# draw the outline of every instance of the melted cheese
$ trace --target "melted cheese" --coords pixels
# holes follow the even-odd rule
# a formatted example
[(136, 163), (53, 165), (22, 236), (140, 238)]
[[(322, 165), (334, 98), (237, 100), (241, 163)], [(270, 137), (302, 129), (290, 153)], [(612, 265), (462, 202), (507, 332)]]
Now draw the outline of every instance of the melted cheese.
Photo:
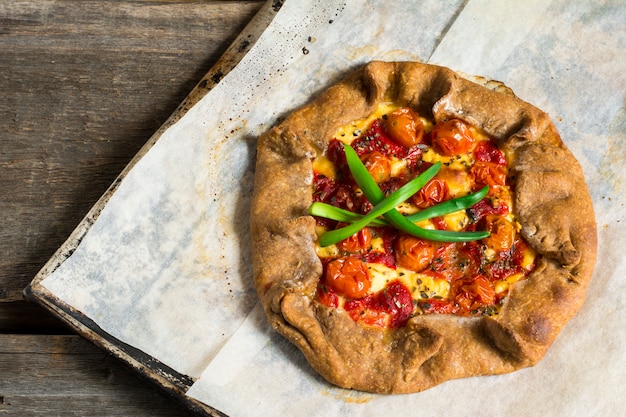
[(419, 208), (413, 204), (407, 201), (402, 203), (395, 207), (401, 213), (405, 215), (407, 215), (415, 213), (419, 211)]
[(369, 117), (362, 119), (356, 120), (340, 128), (333, 137), (347, 144), (349, 144), (361, 135), (375, 120), (383, 117), (383, 116), (392, 112), (400, 107), (399, 105), (390, 103), (381, 103)]
[(489, 136), (487, 134), (484, 130), (470, 125), (469, 129), (473, 136), (476, 141), (485, 141), (490, 140)]
[(508, 277), (505, 279), (498, 281), (494, 283), (494, 289), (496, 294), (499, 294), (509, 289), (511, 285), (523, 278), (524, 278), (524, 274), (522, 273), (518, 273)]
[(441, 162), (443, 166), (448, 168), (462, 171), (467, 169), (473, 165), (475, 161), (472, 152), (469, 152), (465, 154), (450, 157), (439, 154), (429, 147), (424, 151), (422, 156), (424, 161), (431, 163)]
[(336, 170), (333, 163), (326, 157), (322, 155), (316, 157), (313, 161), (313, 170), (315, 173), (323, 175), (329, 178), (336, 178)]
[(384, 243), (383, 239), (380, 237), (373, 237), (371, 241), (371, 247), (372, 251), (376, 251), (385, 252)]
[[(319, 246), (321, 245), (315, 245), (316, 252), (319, 258), (331, 258), (339, 256), (340, 254), (339, 248), (335, 244), (324, 247)], [(316, 234), (318, 238), (328, 230), (322, 226), (316, 226)]]
[(393, 269), (381, 264), (376, 264), (372, 263), (367, 266), (369, 271), (372, 284), (371, 289), (372, 293), (377, 292), (385, 288), (387, 284), (393, 281), (398, 280), (411, 291), (413, 299), (422, 299), (439, 297), (443, 298), (447, 297), (450, 289), (450, 285), (445, 279), (437, 279), (427, 275), (414, 272), (400, 267)]
[(443, 218), (448, 230), (456, 231), (460, 231), (469, 224), (469, 218), (465, 210), (462, 210), (445, 215)]
[(397, 176), (406, 170), (408, 164), (406, 160), (393, 157), (389, 159), (391, 159), (391, 176), (393, 177)]
[(524, 253), (523, 258), (521, 264), (522, 268), (527, 269), (531, 267), (534, 263), (536, 258), (536, 254), (534, 250), (530, 247), (527, 247), (526, 251)]
[(388, 267), (382, 264), (374, 263), (369, 263), (367, 267), (369, 271), (372, 285), (370, 291), (373, 292), (377, 292), (381, 290), (390, 282), (398, 278), (397, 270)]
[[(409, 289), (415, 301), (437, 298), (447, 299), (450, 292), (450, 285), (448, 281), (399, 267), (395, 269), (378, 263), (367, 263), (371, 284), (370, 295), (382, 290), (392, 281), (399, 280)], [(473, 152), (451, 157), (440, 155), (431, 148), (424, 146), (422, 160), (431, 163), (441, 162), (443, 167), (436, 177), (446, 181), (451, 199), (472, 193), (474, 184), (468, 170), (475, 162)], [(401, 107), (393, 103), (383, 103), (368, 117), (354, 121), (338, 129), (333, 137), (349, 145), (363, 134), (377, 118), (379, 119)], [(494, 283), (494, 289), (497, 294), (504, 294), (518, 281), (523, 280), (534, 264), (536, 255), (532, 249), (528, 248), (523, 255), (522, 267), (525, 271), (508, 277)], [(447, 229), (455, 231), (463, 230), (470, 220), (465, 209), (443, 216)], [(489, 197), (494, 205), (505, 204), (513, 211), (513, 197), (508, 187), (491, 187)], [(336, 170), (332, 162), (324, 156), (318, 155), (313, 161), (313, 170), (317, 173), (332, 178), (336, 178)], [(335, 244), (322, 248), (316, 245), (317, 254), (322, 258), (334, 258), (345, 255)], [(391, 175), (395, 177), (407, 169), (407, 161), (391, 156)], [(419, 211), (418, 207), (407, 201), (396, 207), (398, 211), (406, 215)], [(371, 250), (385, 252), (384, 242), (381, 237), (374, 236), (371, 242)], [(483, 130), (470, 126), (476, 142), (491, 139)], [(497, 253), (491, 249), (484, 248), (484, 257), (491, 261), (495, 260)], [(433, 128), (433, 122), (421, 117), (425, 132), (429, 133)], [(420, 227), (427, 229), (435, 229), (434, 225), (429, 219), (416, 224)], [(521, 227), (512, 213), (505, 217), (516, 226), (519, 232)], [(319, 237), (327, 230), (319, 226), (316, 230)], [(514, 155), (509, 152), (504, 155), (510, 163)], [(339, 308), (343, 307), (345, 300), (340, 296)], [(498, 307), (494, 307), (490, 313), (497, 314)]]

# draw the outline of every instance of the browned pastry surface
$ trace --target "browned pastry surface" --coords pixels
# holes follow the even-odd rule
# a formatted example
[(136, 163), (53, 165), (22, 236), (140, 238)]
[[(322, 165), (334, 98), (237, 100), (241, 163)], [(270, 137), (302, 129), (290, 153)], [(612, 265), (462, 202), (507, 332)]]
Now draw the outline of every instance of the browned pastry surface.
[[(404, 393), (421, 391), (447, 380), (478, 375), (502, 374), (535, 364), (542, 358), (565, 324), (576, 314), (583, 302), (596, 259), (596, 228), (592, 204), (580, 166), (564, 144), (547, 114), (516, 97), (498, 84), (486, 83), (490, 88), (474, 83), (446, 68), (411, 62), (372, 62), (358, 69), (267, 132), (259, 141), (251, 217), (254, 281), (269, 320), (275, 329), (300, 349), (314, 369), (330, 382), (343, 387), (379, 393)], [(487, 132), (499, 146), (515, 156), (509, 168), (515, 176), (515, 205), (523, 236), (538, 254), (537, 267), (525, 280), (514, 284), (498, 316), (463, 317), (444, 314), (420, 315), (414, 317), (401, 329), (370, 328), (353, 321), (344, 311), (324, 306), (314, 300), (315, 289), (323, 269), (315, 250), (315, 220), (306, 213), (312, 199), (312, 159), (324, 150), (335, 132), (342, 126), (371, 114), (380, 102), (399, 102), (436, 121), (457, 117)]]

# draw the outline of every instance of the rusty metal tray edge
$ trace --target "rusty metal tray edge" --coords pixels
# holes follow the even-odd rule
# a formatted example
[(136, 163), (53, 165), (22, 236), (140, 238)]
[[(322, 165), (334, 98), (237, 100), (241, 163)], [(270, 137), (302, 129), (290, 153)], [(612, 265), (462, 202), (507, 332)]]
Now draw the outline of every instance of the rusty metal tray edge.
[(24, 290), (25, 299), (39, 305), (59, 319), (80, 335), (124, 363), (145, 379), (153, 383), (168, 395), (178, 400), (192, 412), (198, 415), (216, 417), (226, 415), (212, 407), (186, 396), (185, 393), (194, 382), (193, 378), (179, 373), (147, 354), (121, 341), (104, 331), (88, 317), (65, 303), (43, 286), (41, 282), (71, 256), (100, 214), (127, 174), (155, 144), (166, 130), (175, 123), (221, 81), (241, 60), (256, 42), (276, 15), (284, 1), (267, 0), (262, 7), (215, 64), (199, 82), (172, 114), (148, 140), (85, 216), (66, 240), (39, 271), (31, 282)]

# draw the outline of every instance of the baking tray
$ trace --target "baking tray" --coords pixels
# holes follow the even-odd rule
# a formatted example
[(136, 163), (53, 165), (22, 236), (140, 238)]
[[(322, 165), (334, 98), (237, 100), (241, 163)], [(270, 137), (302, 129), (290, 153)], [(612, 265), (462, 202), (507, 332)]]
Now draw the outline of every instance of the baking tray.
[[(599, 415), (621, 415), (625, 404), (623, 373), (626, 356), (619, 346), (626, 336), (622, 322), (626, 310), (620, 296), (626, 289), (623, 279), (626, 264), (618, 249), (624, 237), (624, 152), (626, 116), (623, 105), (624, 62), (609, 58), (625, 55), (624, 37), (607, 37), (606, 33), (624, 33), (625, 6), (618, 4), (599, 6), (580, 1), (552, 0), (516, 4), (494, 0), (426, 0), (408, 14), (412, 0), (386, 7), (383, 0), (361, 0), (348, 7), (341, 1), (300, 0), (292, 2), (269, 2), (167, 122), (153, 136), (26, 290), (27, 297), (44, 306), (81, 334), (120, 359), (201, 415), (222, 415), (220, 411), (235, 415), (314, 414), (357, 415), (388, 412), (427, 416), (442, 413), (462, 416), (484, 414), (507, 414), (514, 408), (516, 415), (581, 415), (581, 410)], [(236, 144), (242, 152), (227, 154), (232, 158), (246, 154), (244, 169), (218, 172), (228, 174), (231, 187), (250, 187), (254, 138), (290, 109), (296, 107), (351, 68), (370, 59), (417, 60), (448, 66), (468, 74), (480, 74), (505, 81), (516, 93), (555, 116), (565, 141), (581, 162), (592, 192), (599, 225), (599, 266), (589, 291), (588, 301), (574, 320), (565, 328), (544, 360), (534, 368), (500, 376), (453, 381), (422, 393), (398, 397), (367, 395), (328, 386), (309, 370), (296, 350), (270, 331), (261, 335), (267, 325), (255, 307), (244, 322), (232, 322), (237, 337), (204, 333), (224, 344), (200, 377), (186, 364), (197, 359), (192, 356), (177, 357), (185, 350), (173, 343), (176, 362), (154, 354), (152, 338), (139, 344), (112, 331), (106, 323), (77, 304), (66, 305), (42, 286), (74, 260), (83, 258), (92, 235), (102, 224), (137, 172), (150, 161), (162, 162), (164, 144), (175, 144), (167, 150), (187, 150), (188, 145), (204, 144), (202, 137), (183, 142), (169, 134), (193, 115), (218, 114), (224, 120), (223, 96), (238, 106), (228, 127), (220, 126), (219, 148), (211, 147), (198, 159), (215, 169), (223, 151)], [(239, 258), (224, 260), (220, 251), (220, 280), (231, 267), (240, 280), (249, 279), (250, 270), (237, 271)], [(196, 315), (197, 321), (185, 329), (202, 331), (208, 316)], [(225, 216), (231, 222), (245, 223), (245, 210), (239, 210), (237, 219)], [(216, 201), (213, 189), (205, 189), (204, 200)], [(240, 207), (234, 199), (220, 205), (220, 209)], [(125, 311), (114, 310), (113, 320), (123, 321)], [(86, 280), (85, 288), (66, 281), (74, 288), (94, 290)], [(294, 397), (300, 398), (297, 411), (292, 408)], [(222, 278), (222, 292), (232, 282)], [(182, 329), (184, 323), (174, 322), (175, 331)], [(415, 42), (414, 28), (419, 28), (419, 42)], [(505, 388), (507, 396), (491, 395)], [(175, 339), (168, 333), (162, 344)], [(476, 402), (476, 398), (489, 398), (488, 403)], [(221, 104), (208, 110), (207, 102)], [(196, 193), (185, 203), (196, 203)], [(587, 363), (584, 373), (578, 364)]]
[(67, 259), (72, 255), (126, 175), (157, 142), (163, 133), (178, 120), (220, 82), (240, 61), (253, 46), (270, 23), (282, 5), (282, 1), (268, 0), (228, 48), (216, 63), (199, 82), (161, 127), (153, 134), (82, 220), (64, 243), (53, 255), (24, 290), (24, 295), (27, 300), (38, 304), (58, 318), (76, 332), (100, 348), (108, 352), (130, 367), (143, 378), (155, 384), (169, 395), (179, 400), (191, 411), (202, 416), (226, 416), (221, 412), (184, 394), (194, 382), (193, 378), (178, 372), (155, 358), (107, 333), (88, 317), (61, 300), (40, 283), (51, 274)]

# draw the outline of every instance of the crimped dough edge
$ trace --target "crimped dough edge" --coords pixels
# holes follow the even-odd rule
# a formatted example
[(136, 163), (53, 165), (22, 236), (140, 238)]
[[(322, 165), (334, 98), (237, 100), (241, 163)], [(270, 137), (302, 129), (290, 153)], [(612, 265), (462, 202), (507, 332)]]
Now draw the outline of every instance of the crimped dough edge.
[[(251, 206), (251, 227), (254, 282), (269, 321), (276, 330), (300, 349), (313, 368), (328, 381), (340, 387), (378, 393), (406, 393), (422, 391), (448, 380), (472, 376), (502, 374), (535, 364), (542, 359), (562, 328), (578, 311), (584, 300), (596, 259), (596, 225), (590, 196), (579, 164), (564, 144), (547, 114), (516, 97), (503, 84), (483, 79), (480, 85), (447, 68), (414, 62), (389, 62), (373, 61), (355, 70), (264, 134), (258, 141), (254, 191)], [(325, 307), (312, 299), (323, 268), (315, 252), (315, 220), (306, 213), (312, 199), (312, 158), (323, 151), (338, 128), (372, 113), (378, 103), (389, 100), (405, 104), (437, 121), (455, 117), (483, 129), (503, 148), (514, 151), (515, 158), (509, 165), (516, 178), (515, 205), (524, 238), (538, 254), (537, 268), (526, 279), (513, 285), (499, 315), (494, 317), (460, 317), (452, 315), (421, 315), (413, 317), (404, 328), (395, 330), (369, 328), (356, 323), (343, 311)]]

